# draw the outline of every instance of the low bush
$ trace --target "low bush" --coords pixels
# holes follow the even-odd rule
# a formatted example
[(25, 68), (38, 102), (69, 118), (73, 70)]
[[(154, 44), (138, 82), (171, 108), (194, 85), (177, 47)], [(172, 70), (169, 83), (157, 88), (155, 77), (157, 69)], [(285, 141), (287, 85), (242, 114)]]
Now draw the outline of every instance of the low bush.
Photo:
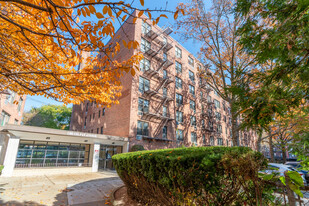
[(266, 167), (268, 163), (261, 154), (244, 147), (191, 147), (189, 148), (181, 148), (134, 152), (119, 154), (113, 156), (113, 162), (120, 177), (127, 187), (128, 195), (134, 200), (144, 205), (256, 205), (259, 198), (264, 194), (259, 190), (260, 184), (258, 177), (258, 171)]
[(140, 145), (136, 144), (138, 145), (133, 145), (131, 148), (131, 152), (140, 151), (141, 151), (145, 150), (143, 146), (141, 145)]

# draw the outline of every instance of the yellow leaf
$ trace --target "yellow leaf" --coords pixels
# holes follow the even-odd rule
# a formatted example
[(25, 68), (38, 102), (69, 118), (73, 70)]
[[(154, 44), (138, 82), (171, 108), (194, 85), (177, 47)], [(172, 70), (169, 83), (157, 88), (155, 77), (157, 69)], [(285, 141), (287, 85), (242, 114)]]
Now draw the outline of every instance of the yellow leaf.
[(144, 6), (144, 0), (140, 0), (141, 5)]
[(161, 14), (160, 17), (163, 17), (168, 18), (165, 14)]
[(116, 15), (116, 17), (119, 17), (121, 15), (122, 11), (123, 10), (119, 10)]
[(108, 6), (104, 6), (103, 10), (103, 14), (106, 14), (108, 9)]
[(152, 17), (151, 13), (149, 11), (148, 13), (149, 19), (153, 18)]
[(128, 15), (124, 15), (122, 18), (122, 21), (126, 21), (125, 20), (127, 16)]
[(131, 71), (131, 75), (134, 76), (135, 75), (135, 71), (132, 67)]
[(81, 11), (84, 17), (86, 17), (86, 13), (84, 9), (81, 9)]
[(138, 17), (141, 17), (143, 15), (144, 11), (140, 11), (138, 14)]
[(126, 41), (124, 40), (122, 40), (123, 42), (124, 47), (127, 47)]
[(137, 18), (135, 16), (133, 19), (133, 24), (135, 24), (137, 20)]
[(185, 15), (184, 9), (180, 9), (180, 10), (183, 16), (184, 15)]
[(179, 11), (180, 10), (177, 10), (174, 15), (174, 19), (177, 19)]
[(96, 17), (100, 19), (105, 17), (100, 13), (98, 11), (96, 14)]
[(108, 14), (111, 18), (112, 16), (112, 11), (110, 7), (108, 7)]
[(156, 24), (158, 24), (158, 23), (160, 19), (160, 18), (159, 16), (156, 20)]
[(89, 6), (90, 11), (92, 14), (96, 13), (96, 10), (94, 6), (90, 5)]

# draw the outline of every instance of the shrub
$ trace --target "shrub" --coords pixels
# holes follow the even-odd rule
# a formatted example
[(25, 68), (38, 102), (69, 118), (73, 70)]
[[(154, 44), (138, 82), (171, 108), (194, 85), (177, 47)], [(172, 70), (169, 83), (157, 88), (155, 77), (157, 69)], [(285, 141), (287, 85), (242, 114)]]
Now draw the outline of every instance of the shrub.
[(131, 152), (140, 151), (141, 151), (145, 150), (143, 146), (141, 145), (133, 145), (131, 148)]
[(261, 194), (256, 192), (256, 184), (259, 184), (257, 172), (266, 166), (267, 162), (261, 154), (244, 147), (191, 147), (189, 148), (181, 148), (145, 151), (118, 154), (113, 156), (113, 162), (120, 177), (127, 187), (128, 195), (136, 201), (144, 205), (242, 205), (250, 203), (256, 204), (257, 200), (251, 200), (251, 196), (256, 199), (255, 196)]
[(1, 174), (4, 167), (3, 165), (0, 165), (0, 174)]

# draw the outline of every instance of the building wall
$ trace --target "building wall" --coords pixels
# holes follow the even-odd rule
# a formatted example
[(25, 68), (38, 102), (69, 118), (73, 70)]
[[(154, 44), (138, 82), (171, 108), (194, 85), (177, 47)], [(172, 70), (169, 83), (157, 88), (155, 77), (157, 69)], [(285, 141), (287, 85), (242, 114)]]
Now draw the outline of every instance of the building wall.
[[(142, 37), (150, 42), (152, 50), (160, 50), (160, 42), (163, 43), (163, 36), (173, 47), (165, 53), (167, 53), (167, 57), (173, 64), (166, 68), (168, 75), (172, 81), (166, 86), (167, 90), (167, 96), (173, 99), (164, 104), (168, 109), (168, 113), (173, 120), (169, 120), (164, 125), (164, 118), (150, 118), (149, 115), (139, 115), (138, 108), (138, 100), (141, 98), (149, 100), (149, 113), (162, 114), (162, 105), (163, 101), (157, 98), (147, 96), (139, 91), (139, 77), (142, 77), (150, 81), (150, 90), (154, 90), (162, 96), (163, 91), (160, 87), (161, 80), (156, 77), (151, 77), (147, 72), (137, 71), (136, 75), (132, 77), (131, 74), (127, 74), (122, 78), (123, 88), (123, 95), (119, 105), (115, 105), (110, 108), (106, 109), (105, 117), (102, 120), (96, 119), (82, 131), (96, 133), (96, 127), (104, 126), (104, 134), (118, 135), (130, 138), (130, 147), (136, 144), (141, 144), (147, 149), (152, 149), (173, 147), (177, 147), (182, 145), (189, 146), (194, 144), (198, 146), (207, 145), (211, 144), (210, 138), (213, 137), (215, 146), (218, 144), (218, 138), (222, 138), (223, 145), (231, 146), (231, 129), (229, 109), (229, 105), (213, 91), (206, 86), (205, 82), (199, 82), (199, 68), (203, 66), (195, 57), (175, 40), (171, 37), (163, 34), (163, 29), (157, 26), (153, 26), (149, 20), (146, 21), (154, 32), (161, 34), (152, 41), (142, 33), (142, 20), (138, 19), (136, 24), (126, 24), (118, 31), (120, 36), (119, 43), (127, 35), (123, 35), (124, 31), (141, 44)], [(137, 138), (137, 121), (149, 122), (149, 137)], [(242, 132), (241, 137), (247, 136), (247, 141), (240, 140), (240, 145), (243, 145), (255, 147), (254, 142), (256, 136), (254, 132), (250, 131), (246, 132)], [(161, 50), (155, 57), (151, 57), (144, 52), (144, 57), (151, 61), (151, 69), (158, 69), (160, 64), (156, 57), (163, 59), (163, 53)], [(176, 111), (183, 111), (183, 123), (177, 125), (175, 120), (176, 116)], [(123, 50), (117, 57), (124, 58), (128, 58), (133, 54), (131, 50)], [(183, 106), (178, 107), (176, 104), (176, 93), (183, 95)], [(204, 118), (205, 128), (209, 130), (208, 123), (211, 120), (214, 124), (212, 133), (202, 128), (202, 121)], [(183, 130), (183, 141), (176, 141), (176, 130)], [(182, 80), (182, 89), (178, 89), (175, 82), (176, 76)], [(182, 72), (177, 74), (176, 70), (176, 61), (182, 64)], [(167, 140), (162, 138), (163, 125), (167, 126)], [(213, 116), (203, 115), (202, 107), (204, 107), (204, 114), (212, 106)], [(190, 125), (191, 116), (196, 116), (196, 127)], [(176, 57), (176, 47), (182, 50), (182, 58)], [(191, 134), (193, 131), (197, 136), (196, 144), (191, 141)], [(190, 107), (190, 100), (195, 101), (196, 108), (194, 112)], [(189, 78), (189, 71), (193, 71), (195, 80), (193, 83)], [(195, 87), (195, 95), (192, 95), (189, 90), (189, 84)], [(215, 99), (220, 102), (220, 108), (214, 108), (213, 102)], [(88, 113), (88, 118), (91, 113), (95, 112), (97, 117), (98, 111), (94, 106)], [(214, 113), (218, 111), (221, 115), (221, 120), (217, 120)], [(219, 123), (222, 127), (222, 132), (217, 134), (216, 130)], [(194, 66), (191, 66), (188, 62), (188, 56), (194, 60)], [(160, 69), (159, 74), (162, 80), (164, 70)], [(209, 95), (212, 103), (206, 102)], [(80, 111), (73, 107), (74, 112), (79, 113)], [(148, 19), (144, 14), (141, 18)], [(138, 48), (134, 53), (141, 52)], [(203, 142), (203, 134), (206, 138)], [(203, 96), (199, 93), (203, 91)], [(80, 120), (84, 121), (84, 117)]]
[[(2, 114), (6, 113), (6, 114), (10, 115), (9, 121), (5, 123), (8, 124), (15, 124), (20, 125), (22, 120), (24, 107), (25, 106), (26, 96), (20, 96), (15, 93), (11, 92), (10, 91), (11, 95), (5, 94), (0, 94), (0, 125), (2, 125), (4, 124), (3, 120), (4, 116)], [(15, 100), (16, 104), (14, 102)]]

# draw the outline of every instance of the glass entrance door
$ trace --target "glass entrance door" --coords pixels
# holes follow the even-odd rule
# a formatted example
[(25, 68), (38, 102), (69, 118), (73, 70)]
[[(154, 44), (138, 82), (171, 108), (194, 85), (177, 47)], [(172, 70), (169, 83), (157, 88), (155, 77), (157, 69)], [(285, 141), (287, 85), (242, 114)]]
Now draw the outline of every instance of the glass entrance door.
[(118, 146), (104, 145), (100, 145), (99, 163), (99, 169), (103, 169), (105, 170), (107, 169), (114, 170), (114, 167), (112, 161), (112, 156), (119, 153), (122, 153), (122, 146)]

